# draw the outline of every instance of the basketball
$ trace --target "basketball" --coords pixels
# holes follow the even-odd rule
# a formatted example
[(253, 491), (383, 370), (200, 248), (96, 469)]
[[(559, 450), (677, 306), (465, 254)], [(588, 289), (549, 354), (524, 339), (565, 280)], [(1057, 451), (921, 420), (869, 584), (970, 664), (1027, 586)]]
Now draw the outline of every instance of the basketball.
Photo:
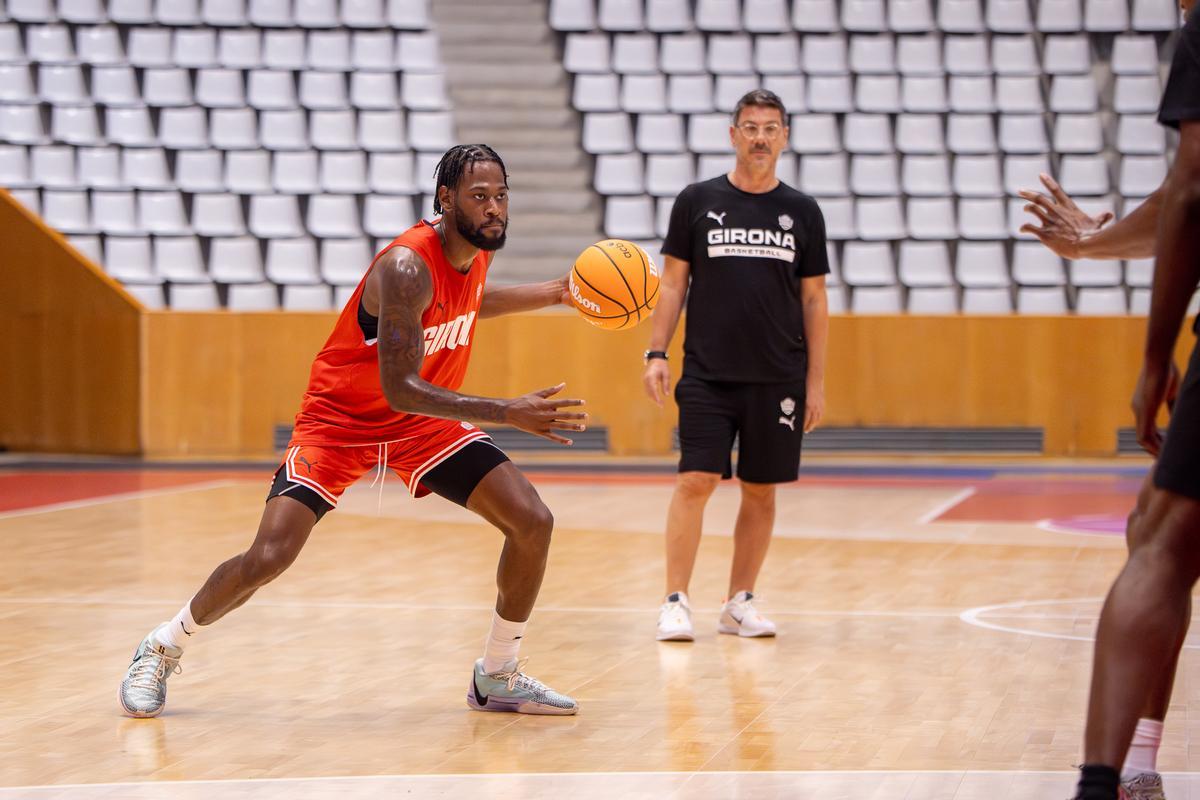
[(618, 330), (633, 327), (651, 315), (657, 301), (659, 288), (659, 275), (656, 265), (644, 249), (634, 243), (618, 239), (608, 239), (589, 246), (577, 258), (569, 275), (569, 289), (573, 304), (582, 316), (593, 325), (608, 330)]

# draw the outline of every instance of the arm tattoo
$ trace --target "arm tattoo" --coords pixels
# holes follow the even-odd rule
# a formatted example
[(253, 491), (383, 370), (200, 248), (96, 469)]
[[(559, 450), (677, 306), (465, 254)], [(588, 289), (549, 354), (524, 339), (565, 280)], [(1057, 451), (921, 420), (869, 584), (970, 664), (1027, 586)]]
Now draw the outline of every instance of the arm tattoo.
[(414, 251), (397, 246), (379, 266), (381, 270), (378, 347), (381, 383), (385, 395), (393, 410), (466, 421), (504, 422), (506, 407), (504, 401), (460, 394), (429, 383), (419, 376), (425, 353), (425, 337), (421, 318), (432, 299), (432, 280), (427, 266)]

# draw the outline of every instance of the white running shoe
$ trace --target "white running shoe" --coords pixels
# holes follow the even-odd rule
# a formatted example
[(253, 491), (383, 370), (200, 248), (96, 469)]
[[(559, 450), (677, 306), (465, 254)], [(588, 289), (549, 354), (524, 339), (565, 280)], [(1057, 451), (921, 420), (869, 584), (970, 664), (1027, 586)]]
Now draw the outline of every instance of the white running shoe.
[(690, 605), (686, 593), (676, 592), (667, 596), (661, 607), (658, 619), (656, 639), (660, 641), (694, 641), (694, 636)]
[(162, 712), (166, 699), (167, 681), (173, 674), (181, 671), (179, 661), (183, 653), (182, 649), (160, 644), (155, 635), (169, 623), (162, 623), (146, 636), (139, 645), (119, 689), (119, 699), (124, 710), (130, 717), (145, 718), (158, 716)]
[(735, 634), (742, 637), (772, 637), (776, 635), (776, 624), (763, 616), (753, 605), (753, 594), (742, 590), (724, 604), (719, 620), (718, 631), (723, 634)]

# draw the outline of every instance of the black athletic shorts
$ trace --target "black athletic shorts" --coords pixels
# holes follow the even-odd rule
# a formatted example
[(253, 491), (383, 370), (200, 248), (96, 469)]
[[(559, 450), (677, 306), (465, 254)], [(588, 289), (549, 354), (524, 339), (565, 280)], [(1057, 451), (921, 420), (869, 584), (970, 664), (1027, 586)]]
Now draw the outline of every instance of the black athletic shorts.
[(1173, 409), (1163, 445), (1155, 469), (1154, 482), (1157, 487), (1200, 500), (1200, 340), (1194, 347)]
[[(426, 489), (464, 507), (473, 491), (488, 473), (510, 458), (487, 438), (481, 440), (471, 441), (421, 474), (419, 480), (422, 491)], [(276, 472), (266, 500), (283, 494), (301, 502), (316, 514), (318, 521), (333, 508), (341, 493), (340, 487), (335, 495), (319, 482), (311, 479), (313, 472), (312, 468), (296, 467), (293, 462), (301, 459), (287, 458)], [(347, 486), (354, 481), (356, 476), (368, 472), (364, 465), (360, 471), (346, 475), (343, 480)], [(329, 448), (335, 453), (348, 448)], [(323, 458), (311, 463), (318, 468)]]
[(731, 451), (736, 436), (738, 441), (737, 478), (751, 483), (781, 483), (797, 480), (799, 468), (805, 404), (805, 385), (803, 381), (787, 383), (724, 383), (683, 376), (676, 386), (675, 397), (679, 408), (680, 472), (691, 471), (718, 473), (724, 478), (732, 477)]

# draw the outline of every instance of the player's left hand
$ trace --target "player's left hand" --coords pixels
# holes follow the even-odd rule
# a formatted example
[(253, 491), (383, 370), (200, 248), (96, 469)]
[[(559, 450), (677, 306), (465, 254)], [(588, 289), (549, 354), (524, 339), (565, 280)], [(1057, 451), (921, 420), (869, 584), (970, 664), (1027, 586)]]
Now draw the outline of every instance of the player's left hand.
[(806, 389), (805, 412), (803, 430), (807, 434), (817, 427), (823, 417), (825, 406), (824, 388), (823, 383), (809, 382)]
[(1030, 203), (1023, 209), (1038, 219), (1039, 225), (1023, 224), (1019, 231), (1036, 236), (1046, 246), (1060, 256), (1069, 259), (1081, 258), (1081, 243), (1089, 236), (1094, 234), (1115, 217), (1112, 212), (1104, 212), (1094, 217), (1087, 214), (1072, 200), (1051, 176), (1042, 173), (1039, 178), (1050, 195), (1030, 190), (1022, 190), (1019, 195)]
[(1155, 457), (1159, 455), (1162, 444), (1162, 438), (1157, 425), (1158, 411), (1166, 401), (1173, 404), (1174, 396), (1178, 389), (1179, 375), (1172, 361), (1165, 364), (1155, 364), (1145, 363), (1139, 376), (1131, 404), (1135, 417), (1135, 428), (1138, 443), (1149, 453)]
[(558, 285), (559, 293), (558, 303), (568, 306), (573, 306), (569, 288), (569, 274), (554, 282)]

